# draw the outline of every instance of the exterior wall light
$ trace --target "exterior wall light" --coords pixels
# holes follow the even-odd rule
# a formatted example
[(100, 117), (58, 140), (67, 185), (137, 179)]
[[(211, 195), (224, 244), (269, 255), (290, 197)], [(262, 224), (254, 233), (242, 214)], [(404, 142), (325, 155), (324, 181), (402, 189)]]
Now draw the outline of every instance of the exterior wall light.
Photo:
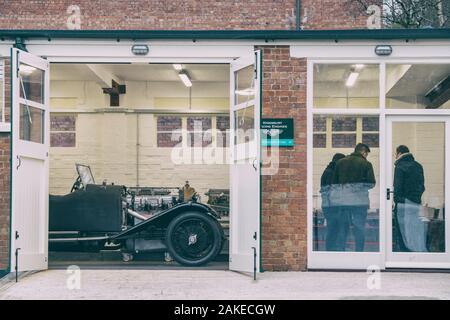
[(379, 45), (375, 47), (375, 53), (379, 56), (387, 56), (391, 55), (393, 50), (391, 46), (389, 45)]
[(148, 45), (138, 44), (134, 45), (133, 45), (131, 50), (134, 55), (147, 55), (149, 53), (149, 49)]

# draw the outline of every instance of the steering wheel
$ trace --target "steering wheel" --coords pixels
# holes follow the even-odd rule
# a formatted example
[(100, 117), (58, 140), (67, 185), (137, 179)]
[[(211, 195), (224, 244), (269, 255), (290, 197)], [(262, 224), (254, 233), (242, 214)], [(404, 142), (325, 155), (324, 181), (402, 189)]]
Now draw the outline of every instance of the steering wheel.
[(72, 187), (70, 192), (72, 193), (73, 192), (77, 190), (83, 189), (83, 185), (80, 177), (78, 175), (78, 177), (74, 183)]

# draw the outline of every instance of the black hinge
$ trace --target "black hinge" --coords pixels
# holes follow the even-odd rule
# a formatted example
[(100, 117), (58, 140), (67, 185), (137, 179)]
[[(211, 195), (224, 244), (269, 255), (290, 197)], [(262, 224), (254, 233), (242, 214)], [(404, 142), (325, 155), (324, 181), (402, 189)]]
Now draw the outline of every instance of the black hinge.
[(254, 68), (254, 79), (257, 79), (258, 77), (258, 53), (256, 52), (254, 52), (255, 57)]
[(17, 50), (16, 53), (16, 78), (19, 78), (20, 67), (19, 56), (20, 51)]

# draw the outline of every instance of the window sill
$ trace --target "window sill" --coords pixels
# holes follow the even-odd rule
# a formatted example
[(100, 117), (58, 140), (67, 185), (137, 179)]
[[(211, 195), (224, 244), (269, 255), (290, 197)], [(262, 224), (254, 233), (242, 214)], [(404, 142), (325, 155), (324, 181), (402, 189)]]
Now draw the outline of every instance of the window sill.
[(7, 133), (11, 132), (11, 125), (10, 123), (0, 122), (0, 133), (9, 132)]

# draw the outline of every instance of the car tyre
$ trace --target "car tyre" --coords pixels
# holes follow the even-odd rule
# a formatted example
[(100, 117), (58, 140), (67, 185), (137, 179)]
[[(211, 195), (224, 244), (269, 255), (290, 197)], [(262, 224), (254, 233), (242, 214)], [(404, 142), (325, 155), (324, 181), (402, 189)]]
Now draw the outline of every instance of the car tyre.
[(212, 217), (204, 213), (198, 212), (187, 212), (179, 215), (171, 221), (166, 231), (166, 245), (169, 252), (173, 259), (182, 265), (191, 266), (198, 266), (206, 264), (216, 257), (220, 253), (224, 236), (222, 228), (218, 222)]

